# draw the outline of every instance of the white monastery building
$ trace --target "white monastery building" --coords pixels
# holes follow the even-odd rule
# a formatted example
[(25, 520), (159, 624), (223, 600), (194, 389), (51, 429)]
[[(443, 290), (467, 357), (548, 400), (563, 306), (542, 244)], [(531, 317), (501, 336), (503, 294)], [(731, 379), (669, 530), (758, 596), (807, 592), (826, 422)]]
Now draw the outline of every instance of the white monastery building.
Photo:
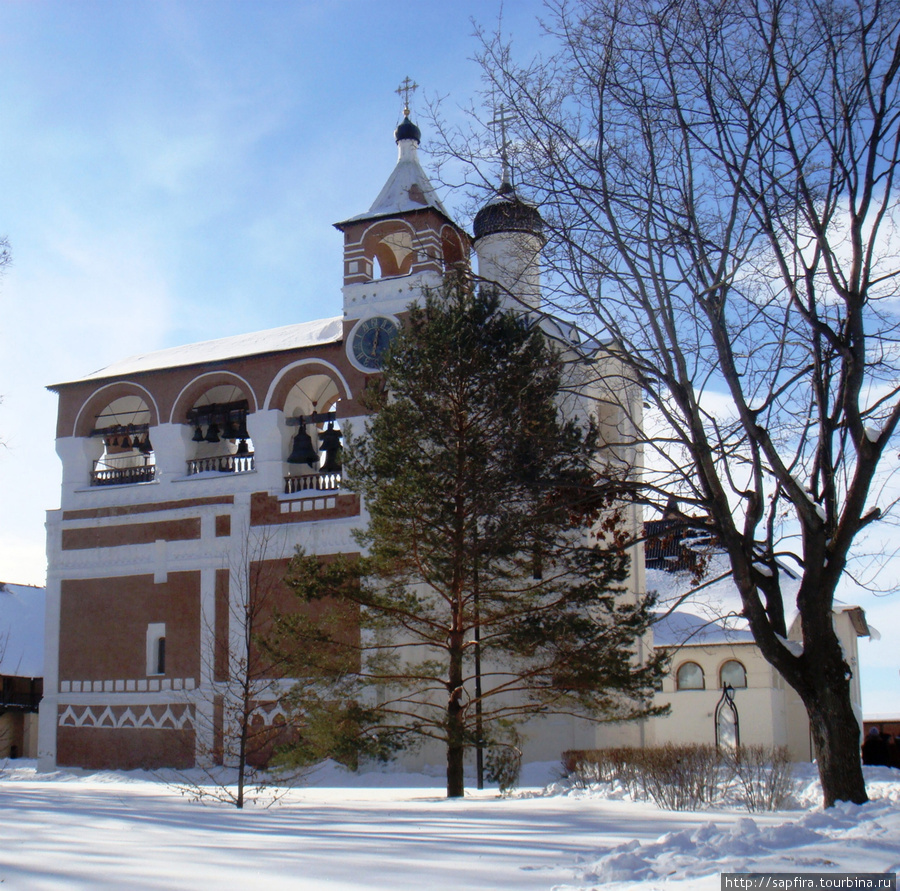
[[(358, 551), (351, 532), (366, 522), (359, 498), (342, 485), (339, 436), (348, 423), (362, 429), (361, 393), (378, 378), (379, 359), (409, 305), (428, 288), (438, 289), (446, 272), (469, 264), (473, 247), (480, 273), (536, 309), (540, 302), (541, 218), (506, 182), (475, 218), (474, 238), (452, 221), (418, 160), (419, 131), (406, 112), (396, 134), (398, 162), (369, 210), (335, 225), (344, 236), (342, 313), (331, 318), (131, 357), (79, 379), (51, 386), (59, 397), (56, 447), (63, 466), (61, 508), (49, 512), (44, 695), (40, 708), (39, 753), (41, 765), (123, 769), (190, 766), (223, 746), (229, 658), (243, 645), (233, 620), (248, 568), (280, 580), (297, 545), (322, 557)], [(565, 749), (666, 741), (668, 719), (614, 729), (566, 719), (550, 719), (529, 732), (525, 758), (556, 759)], [(702, 742), (712, 742), (711, 706), (719, 688), (717, 650), (706, 646), (687, 661), (708, 662), (708, 693), (681, 693), (669, 684), (662, 694), (677, 710), (679, 697), (692, 699), (689, 714), (672, 728), (679, 739), (703, 721)], [(771, 684), (771, 671), (744, 653), (744, 641), (727, 658), (743, 659), (748, 685)], [(277, 725), (279, 708), (275, 694), (259, 708), (258, 722)], [(633, 559), (631, 590), (645, 591), (642, 553)], [(564, 349), (576, 350), (562, 328), (547, 324)], [(622, 418), (600, 416), (599, 424), (621, 427)], [(784, 735), (803, 750), (802, 730)], [(278, 606), (290, 608), (291, 593), (283, 589)]]

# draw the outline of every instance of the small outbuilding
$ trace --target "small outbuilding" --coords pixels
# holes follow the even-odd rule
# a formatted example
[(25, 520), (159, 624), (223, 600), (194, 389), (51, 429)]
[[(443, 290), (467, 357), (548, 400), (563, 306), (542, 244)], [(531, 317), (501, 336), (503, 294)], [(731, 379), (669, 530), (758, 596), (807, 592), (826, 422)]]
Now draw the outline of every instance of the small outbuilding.
[(45, 593), (43, 588), (24, 585), (0, 583), (0, 757), (14, 758), (18, 757), (37, 758), (38, 708), (43, 694), (44, 628)]
[[(671, 743), (735, 744), (786, 747), (792, 761), (811, 761), (814, 756), (806, 711), (799, 696), (764, 658), (742, 619), (712, 620), (681, 609), (662, 617), (653, 627), (653, 645), (670, 653), (671, 668), (655, 701), (670, 707), (669, 716), (651, 720), (651, 736), (656, 744)], [(871, 635), (863, 611), (859, 606), (836, 606), (833, 615), (835, 628), (853, 673), (851, 693), (857, 712), (861, 715), (861, 700), (858, 673), (858, 637)], [(796, 619), (789, 630), (788, 639), (799, 644), (800, 630)]]

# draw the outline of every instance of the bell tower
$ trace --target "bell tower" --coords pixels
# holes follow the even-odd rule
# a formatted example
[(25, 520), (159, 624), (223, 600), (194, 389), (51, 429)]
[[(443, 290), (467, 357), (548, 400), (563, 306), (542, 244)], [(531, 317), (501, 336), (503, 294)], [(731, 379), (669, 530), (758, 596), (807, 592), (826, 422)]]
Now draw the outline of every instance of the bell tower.
[(399, 157), (390, 176), (368, 211), (334, 225), (344, 234), (343, 304), (345, 324), (371, 316), (399, 314), (428, 287), (439, 288), (445, 271), (468, 262), (469, 237), (449, 216), (421, 165), (417, 154), (422, 132), (410, 119), (409, 97), (417, 86), (407, 77), (396, 92), (404, 97), (403, 119), (394, 132)]

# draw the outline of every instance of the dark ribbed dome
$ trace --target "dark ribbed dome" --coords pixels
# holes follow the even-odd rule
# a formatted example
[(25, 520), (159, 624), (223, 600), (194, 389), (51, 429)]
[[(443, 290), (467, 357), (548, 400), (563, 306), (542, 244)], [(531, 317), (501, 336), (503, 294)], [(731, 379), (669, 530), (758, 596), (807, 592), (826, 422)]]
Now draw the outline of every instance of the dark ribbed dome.
[(537, 209), (521, 200), (510, 183), (503, 183), (494, 199), (479, 210), (475, 217), (473, 225), (474, 236), (476, 240), (491, 234), (506, 232), (524, 232), (543, 237), (543, 221)]
[(417, 126), (411, 122), (407, 114), (395, 131), (395, 140), (398, 142), (404, 139), (414, 139), (416, 143), (420, 143), (421, 137), (421, 132)]

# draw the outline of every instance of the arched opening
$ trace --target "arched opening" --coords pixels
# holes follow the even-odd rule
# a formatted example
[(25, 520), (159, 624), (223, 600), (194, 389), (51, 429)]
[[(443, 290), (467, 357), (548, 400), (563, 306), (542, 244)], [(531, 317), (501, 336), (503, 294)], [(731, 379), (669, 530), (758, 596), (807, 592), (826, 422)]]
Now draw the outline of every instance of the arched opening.
[(396, 277), (410, 274), (418, 256), (418, 236), (412, 227), (403, 220), (382, 220), (371, 226), (365, 233), (361, 240), (362, 252), (365, 258), (365, 263), (374, 273), (376, 279)]
[(149, 434), (150, 412), (146, 402), (139, 395), (125, 395), (114, 399), (96, 416), (95, 425), (90, 434), (95, 443), (97, 457), (94, 461), (91, 476), (91, 486), (133, 484), (153, 481), (155, 477), (155, 456)]
[(311, 489), (320, 490), (336, 489), (340, 487), (342, 476), (341, 453), (342, 441), (340, 428), (337, 422), (336, 406), (340, 399), (338, 384), (326, 374), (310, 374), (295, 383), (285, 398), (284, 411), (288, 428), (292, 432), (289, 449), (285, 459), (288, 469), (285, 479), (285, 492), (289, 494)]
[(247, 427), (247, 416), (249, 412), (249, 403), (245, 393), (237, 384), (228, 383), (211, 387), (196, 399), (187, 413), (187, 421), (192, 427), (193, 457), (188, 460), (187, 475), (248, 472), (254, 470), (254, 449)]
[(459, 233), (450, 227), (446, 225), (441, 233), (442, 252), (442, 256), (444, 271), (447, 272), (463, 267), (467, 261), (467, 253), (464, 248)]
[(680, 691), (685, 690), (701, 690), (705, 689), (705, 680), (703, 671), (700, 665), (695, 662), (685, 662), (677, 668), (676, 677), (676, 689)]
[(374, 254), (378, 278), (385, 278), (406, 275), (410, 273), (415, 257), (410, 231), (403, 229), (388, 234), (377, 243)]

